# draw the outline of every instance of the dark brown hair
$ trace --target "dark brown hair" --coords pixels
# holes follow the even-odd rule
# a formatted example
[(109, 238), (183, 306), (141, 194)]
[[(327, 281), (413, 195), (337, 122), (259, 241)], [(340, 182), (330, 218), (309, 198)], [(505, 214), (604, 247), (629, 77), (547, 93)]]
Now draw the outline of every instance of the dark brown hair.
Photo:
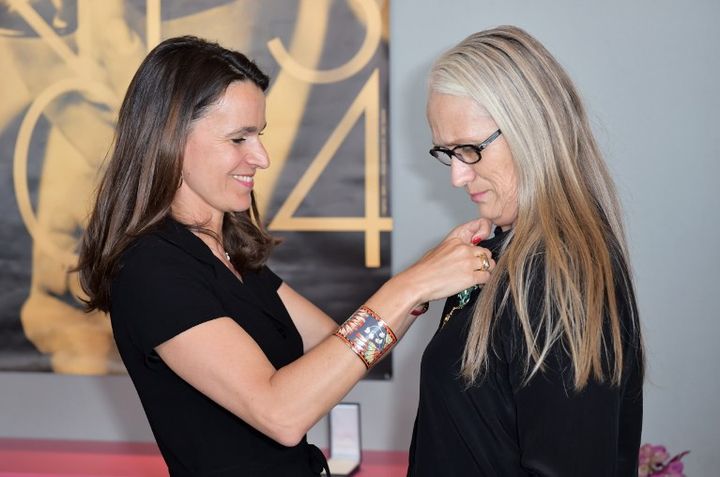
[[(80, 247), (78, 268), (81, 287), (89, 297), (85, 300), (87, 310), (110, 311), (110, 284), (118, 269), (121, 255), (136, 238), (153, 230), (157, 224), (170, 215), (170, 207), (181, 180), (183, 153), (192, 122), (204, 115), (209, 107), (221, 98), (229, 85), (236, 81), (250, 81), (266, 92), (270, 79), (243, 54), (192, 36), (182, 36), (163, 41), (148, 54), (132, 79), (120, 109), (113, 147)], [(240, 271), (259, 268), (265, 263), (275, 242), (263, 228), (253, 194), (250, 210), (236, 213), (225, 213), (221, 242), (231, 256), (232, 262)], [(206, 232), (201, 224), (186, 224), (190, 229)]]

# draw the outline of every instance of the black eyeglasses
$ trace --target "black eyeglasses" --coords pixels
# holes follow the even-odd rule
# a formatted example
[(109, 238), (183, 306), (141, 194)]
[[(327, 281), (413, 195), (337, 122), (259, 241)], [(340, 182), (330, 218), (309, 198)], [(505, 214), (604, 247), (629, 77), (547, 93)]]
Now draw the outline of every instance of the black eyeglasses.
[(474, 164), (480, 161), (482, 157), (481, 152), (502, 134), (500, 128), (490, 136), (485, 140), (478, 144), (463, 144), (448, 148), (436, 146), (429, 150), (430, 155), (446, 166), (451, 166), (453, 157), (466, 164)]

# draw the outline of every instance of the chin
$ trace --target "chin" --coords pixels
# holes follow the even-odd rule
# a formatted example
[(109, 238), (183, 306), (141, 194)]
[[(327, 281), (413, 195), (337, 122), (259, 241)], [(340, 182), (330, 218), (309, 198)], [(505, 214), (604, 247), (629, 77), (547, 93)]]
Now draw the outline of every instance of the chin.
[(481, 204), (479, 205), (478, 206), (478, 214), (479, 218), (483, 218), (489, 220), (494, 223), (495, 223), (498, 216), (497, 214), (490, 210), (484, 205), (486, 204)]
[(233, 201), (229, 203), (226, 209), (229, 212), (243, 212), (249, 210), (251, 206), (251, 199), (249, 195), (242, 197), (235, 197)]

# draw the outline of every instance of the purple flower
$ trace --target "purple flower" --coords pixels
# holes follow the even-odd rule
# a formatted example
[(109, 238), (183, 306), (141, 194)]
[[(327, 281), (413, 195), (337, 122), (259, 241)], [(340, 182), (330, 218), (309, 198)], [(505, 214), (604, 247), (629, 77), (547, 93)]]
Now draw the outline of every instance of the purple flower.
[(638, 477), (685, 477), (683, 471), (684, 467), (681, 459), (690, 451), (685, 451), (670, 458), (669, 454), (664, 446), (659, 445), (645, 444), (640, 448), (638, 458)]

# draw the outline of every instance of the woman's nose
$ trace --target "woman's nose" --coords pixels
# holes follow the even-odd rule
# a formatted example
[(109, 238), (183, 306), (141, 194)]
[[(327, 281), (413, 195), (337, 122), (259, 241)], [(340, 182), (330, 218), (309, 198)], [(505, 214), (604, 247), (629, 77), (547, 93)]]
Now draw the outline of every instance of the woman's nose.
[(249, 155), (248, 162), (249, 163), (261, 169), (265, 169), (269, 167), (270, 161), (267, 151), (262, 143), (259, 140), (256, 147), (251, 151), (249, 151)]
[(473, 180), (475, 176), (475, 172), (472, 166), (464, 163), (456, 158), (453, 158), (451, 164), (451, 182), (454, 187), (463, 187)]

